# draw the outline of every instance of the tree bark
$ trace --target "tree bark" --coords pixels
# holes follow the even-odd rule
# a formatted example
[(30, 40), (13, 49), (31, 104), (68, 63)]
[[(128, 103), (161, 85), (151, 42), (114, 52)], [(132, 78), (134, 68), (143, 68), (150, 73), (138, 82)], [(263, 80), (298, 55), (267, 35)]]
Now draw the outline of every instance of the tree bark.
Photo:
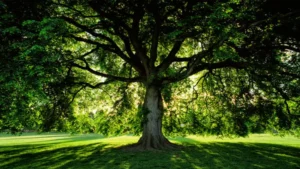
[(161, 149), (170, 148), (174, 147), (174, 145), (168, 141), (162, 132), (162, 128), (163, 108), (163, 103), (160, 89), (159, 87), (154, 85), (151, 85), (146, 88), (146, 93), (143, 108), (143, 114), (144, 118), (143, 123), (143, 131), (142, 136), (139, 140), (137, 144), (138, 146), (139, 147), (145, 150), (152, 149)]

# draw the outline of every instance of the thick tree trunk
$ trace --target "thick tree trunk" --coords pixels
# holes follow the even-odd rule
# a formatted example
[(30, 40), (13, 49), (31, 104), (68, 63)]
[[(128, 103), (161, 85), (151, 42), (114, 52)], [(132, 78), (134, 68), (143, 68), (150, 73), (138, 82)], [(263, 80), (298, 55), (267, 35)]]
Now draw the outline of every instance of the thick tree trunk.
[(146, 149), (161, 149), (174, 147), (174, 145), (167, 140), (164, 136), (162, 132), (162, 125), (163, 109), (163, 105), (161, 93), (159, 87), (153, 85), (147, 87), (146, 92), (144, 103), (143, 107), (144, 107), (143, 133), (142, 136), (138, 142), (137, 144), (139, 148)]

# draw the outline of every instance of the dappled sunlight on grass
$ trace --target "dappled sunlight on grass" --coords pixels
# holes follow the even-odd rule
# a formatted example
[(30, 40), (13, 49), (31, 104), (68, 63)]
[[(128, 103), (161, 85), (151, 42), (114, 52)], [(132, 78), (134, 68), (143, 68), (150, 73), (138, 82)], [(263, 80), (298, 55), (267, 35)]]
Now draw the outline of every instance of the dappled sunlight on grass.
[[(89, 169), (94, 168), (107, 169), (122, 168), (127, 169), (150, 168), (164, 168), (209, 169), (214, 168), (235, 169), (246, 168), (253, 169), (260, 168), (265, 169), (270, 168), (280, 168), (299, 169), (300, 153), (300, 140), (295, 138), (289, 138), (273, 137), (268, 135), (262, 136), (250, 136), (249, 138), (227, 139), (216, 139), (216, 137), (197, 137), (195, 136), (171, 138), (172, 142), (176, 142), (185, 145), (185, 147), (177, 150), (141, 152), (127, 151), (117, 148), (123, 145), (133, 143), (137, 141), (139, 137), (127, 136), (113, 137), (105, 138), (99, 135), (72, 135), (59, 134), (51, 136), (47, 135), (44, 138), (43, 135), (32, 136), (8, 137), (1, 135), (0, 142), (0, 169), (21, 169), (30, 168), (41, 169), (45, 168), (60, 169), (77, 169)], [(11, 143), (12, 139), (19, 139)]]
[(90, 142), (93, 140), (97, 143), (100, 139), (104, 139), (105, 137), (101, 135), (93, 134), (76, 135), (64, 134), (36, 134), (34, 135), (30, 133), (26, 133), (20, 136), (14, 136), (4, 134), (0, 135), (0, 145), (16, 145), (33, 144), (31, 145), (40, 144), (52, 144), (63, 143), (68, 143), (76, 141), (76, 143), (81, 142), (87, 141)]

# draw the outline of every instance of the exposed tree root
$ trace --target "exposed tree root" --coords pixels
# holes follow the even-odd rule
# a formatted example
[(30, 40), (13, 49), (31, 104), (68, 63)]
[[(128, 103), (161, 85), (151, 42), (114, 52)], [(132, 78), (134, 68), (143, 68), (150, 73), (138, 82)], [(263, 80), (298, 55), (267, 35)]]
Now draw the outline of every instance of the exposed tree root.
[(142, 136), (138, 142), (134, 144), (128, 145), (121, 147), (120, 148), (126, 151), (151, 151), (168, 150), (175, 150), (183, 148), (181, 147), (183, 146), (172, 143), (164, 137), (162, 138), (164, 139), (153, 139), (155, 138), (150, 139), (146, 139), (143, 137)]

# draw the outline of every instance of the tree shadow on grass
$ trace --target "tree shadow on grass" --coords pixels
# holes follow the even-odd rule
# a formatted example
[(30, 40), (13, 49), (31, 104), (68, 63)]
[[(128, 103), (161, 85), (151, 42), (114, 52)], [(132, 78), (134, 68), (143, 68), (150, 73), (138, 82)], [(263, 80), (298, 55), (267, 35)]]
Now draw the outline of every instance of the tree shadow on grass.
[(295, 147), (290, 147), (278, 145), (271, 144), (253, 143), (249, 144), (239, 143), (228, 143), (220, 142), (218, 143), (202, 143), (196, 147), (194, 146), (188, 146), (183, 154), (183, 158), (193, 164), (193, 168), (197, 168), (197, 167), (210, 169), (208, 168), (241, 169), (254, 169), (258, 168), (265, 169), (300, 169), (300, 149)]
[(229, 169), (252, 169), (256, 168), (267, 169), (278, 169), (282, 168), (291, 169), (300, 169), (300, 149), (295, 147), (290, 147), (272, 144), (240, 143), (227, 143), (216, 142), (212, 143), (204, 143), (190, 144), (179, 150), (139, 152), (125, 151), (118, 148), (110, 148), (109, 145), (102, 143), (87, 144), (79, 146), (67, 147), (52, 147), (48, 145), (20, 146), (14, 150), (13, 147), (6, 147), (6, 151), (2, 151), (0, 146), (0, 169), (21, 169), (28, 168), (41, 169), (46, 168), (77, 169), (117, 169), (121, 168), (132, 169), (149, 168), (147, 169), (170, 168), (180, 168), (191, 169), (195, 168), (208, 169), (220, 168)]

